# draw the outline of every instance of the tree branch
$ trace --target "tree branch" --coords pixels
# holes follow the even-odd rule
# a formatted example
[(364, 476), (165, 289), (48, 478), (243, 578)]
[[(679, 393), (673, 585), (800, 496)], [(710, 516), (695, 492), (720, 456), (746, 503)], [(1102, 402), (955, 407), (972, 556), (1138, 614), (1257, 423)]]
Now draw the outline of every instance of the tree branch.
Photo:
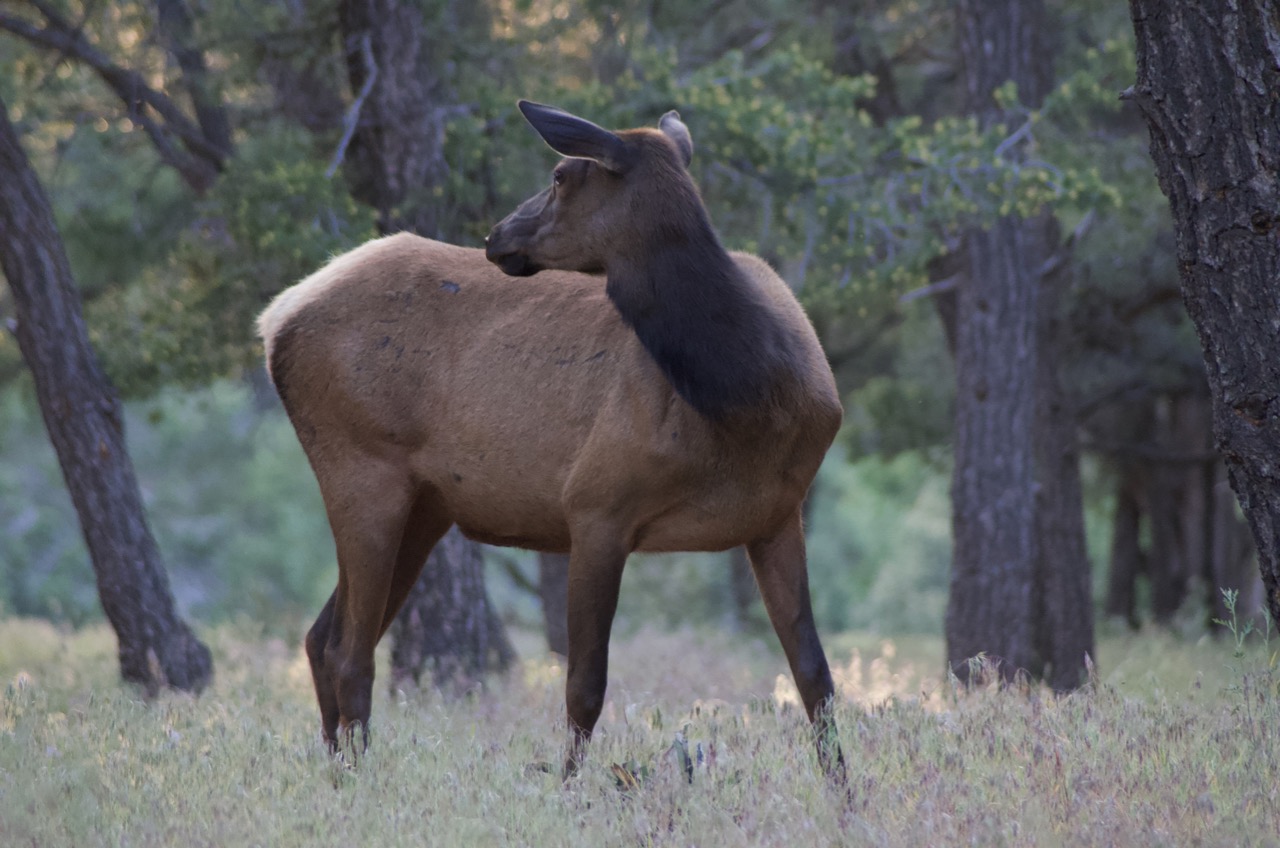
[[(163, 160), (176, 169), (193, 188), (201, 192), (207, 190), (223, 166), (228, 152), (210, 141), (167, 95), (148, 86), (140, 74), (116, 63), (90, 43), (78, 29), (48, 4), (39, 0), (29, 0), (45, 17), (45, 25), (41, 27), (30, 21), (13, 15), (0, 14), (0, 28), (36, 46), (55, 51), (81, 62), (91, 68), (123, 102), (129, 117), (144, 128)], [(147, 107), (163, 120), (158, 121), (146, 112)], [(173, 142), (174, 137), (181, 145), (182, 150)]]
[(372, 90), (377, 78), (378, 70), (372, 51), (371, 34), (366, 30), (361, 39), (361, 50), (365, 65), (366, 75), (360, 90), (344, 118), (344, 130), (335, 154), (325, 173), (326, 178), (332, 178), (342, 163), (347, 149), (358, 126), (360, 113), (364, 103)]
[(1067, 263), (1073, 255), (1075, 247), (1087, 233), (1094, 223), (1096, 216), (1094, 210), (1090, 209), (1083, 217), (1057, 251), (1044, 261), (1039, 270), (1040, 277), (1048, 277), (1057, 271)]
[(956, 290), (963, 277), (963, 274), (956, 274), (903, 294), (898, 299), (899, 305), (905, 305), (921, 298), (930, 297)]
[(194, 113), (203, 138), (226, 156), (230, 154), (233, 147), (231, 129), (224, 106), (210, 82), (207, 65), (202, 51), (193, 46), (194, 23), (185, 0), (155, 0), (160, 30), (166, 41), (168, 50), (181, 70), (183, 82), (191, 99)]

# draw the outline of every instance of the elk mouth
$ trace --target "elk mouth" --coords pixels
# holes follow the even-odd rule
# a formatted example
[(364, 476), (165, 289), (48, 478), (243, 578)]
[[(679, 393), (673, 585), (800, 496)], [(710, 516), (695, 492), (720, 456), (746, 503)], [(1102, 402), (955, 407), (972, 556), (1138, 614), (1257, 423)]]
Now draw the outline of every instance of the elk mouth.
[(526, 254), (518, 250), (513, 250), (502, 244), (503, 238), (492, 233), (485, 241), (485, 249), (486, 259), (500, 268), (505, 274), (515, 277), (525, 277), (533, 275), (542, 269), (530, 260)]
[(542, 269), (529, 260), (525, 254), (515, 252), (497, 255), (487, 252), (486, 256), (489, 261), (496, 265), (508, 276), (519, 277), (529, 277)]

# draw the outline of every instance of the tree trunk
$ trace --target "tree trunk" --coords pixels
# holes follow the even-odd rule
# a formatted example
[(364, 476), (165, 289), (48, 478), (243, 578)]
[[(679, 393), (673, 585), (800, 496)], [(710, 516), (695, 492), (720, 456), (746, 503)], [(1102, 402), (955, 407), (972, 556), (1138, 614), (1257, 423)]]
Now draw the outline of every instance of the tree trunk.
[(1130, 0), (1137, 43), (1137, 82), (1125, 95), (1137, 101), (1150, 127), (1152, 155), (1160, 184), (1172, 207), (1184, 300), (1203, 346), (1211, 394), (1216, 445), (1225, 458), (1229, 479), (1252, 529), (1271, 616), (1280, 621), (1280, 402), (1280, 358), (1275, 354), (1280, 311), (1275, 282), (1280, 279), (1280, 98), (1280, 10), (1272, 0), (1239, 0), (1230, 4), (1200, 0)]
[[(952, 488), (953, 560), (946, 626), (948, 666), (962, 680), (969, 679), (969, 659), (981, 654), (994, 663), (1005, 680), (1021, 672), (1045, 676), (1056, 689), (1069, 689), (1084, 681), (1085, 655), (1092, 651), (1093, 628), (1088, 566), (1085, 555), (1075, 415), (1055, 374), (1061, 346), (1056, 277), (1043, 281), (1046, 265), (1058, 244), (1056, 224), (1046, 212), (1031, 218), (1003, 217), (987, 229), (966, 232), (956, 264), (959, 276), (954, 309), (954, 346), (957, 377), (955, 464)], [(993, 90), (1013, 79), (1023, 102), (1034, 107), (1045, 94), (1051, 69), (1042, 40), (1044, 25), (1040, 0), (959, 1), (957, 18), (970, 109), (987, 125), (1006, 119), (992, 98)]]
[(40, 408), (81, 524), (105, 614), (116, 633), (123, 679), (143, 685), (151, 695), (166, 686), (198, 692), (212, 679), (211, 654), (177, 614), (161, 558), (146, 521), (138, 485), (126, 447), (121, 406), (90, 345), (65, 251), (47, 200), (0, 101), (0, 265), (12, 291), (17, 315), (16, 334), (23, 357), (31, 371)]
[[(1184, 503), (1187, 498), (1187, 463), (1155, 462), (1149, 464), (1146, 476), (1147, 490), (1144, 499), (1150, 528), (1151, 546), (1147, 564), (1147, 573), (1150, 583), (1152, 614), (1155, 621), (1162, 625), (1170, 625), (1188, 593), (1189, 557), (1197, 555), (1188, 544), (1185, 521)], [(1176, 452), (1179, 447), (1175, 440), (1173, 416), (1175, 404), (1171, 399), (1164, 398), (1156, 402), (1153, 441), (1162, 450)]]
[(569, 642), (568, 635), (567, 606), (568, 576), (569, 554), (561, 554), (540, 553), (538, 557), (539, 567), (539, 582), (538, 587), (543, 609), (545, 633), (549, 649), (567, 658)]
[[(1046, 275), (1041, 285), (1037, 326), (1038, 339), (1036, 416), (1034, 438), (1036, 457), (1037, 563), (1034, 592), (1033, 625), (1039, 658), (1047, 666), (1042, 673), (1046, 682), (1057, 692), (1073, 689), (1087, 682), (1087, 658), (1094, 655), (1094, 617), (1090, 568), (1086, 549), (1082, 484), (1079, 471), (1078, 417), (1072, 399), (1063, 388), (1058, 373), (1058, 363), (1068, 360), (1059, 295), (1066, 287), (1070, 266), (1064, 262), (1059, 264), (1060, 272)], [(1045, 231), (1051, 243), (1056, 243), (1056, 226)]]
[(448, 112), (441, 59), (435, 55), (438, 42), (450, 35), (429, 28), (421, 5), (405, 0), (341, 0), (338, 5), (338, 19), (352, 91), (357, 99), (355, 130), (347, 150), (344, 170), (354, 198), (378, 210), (378, 228), (385, 234), (404, 230), (435, 238), (440, 237), (439, 208), (430, 198), (430, 188), (440, 184), (448, 170), (443, 156), (444, 136)]
[(728, 560), (730, 600), (729, 625), (732, 630), (742, 631), (748, 628), (752, 619), (752, 612), (760, 595), (745, 547), (739, 546), (728, 552)]
[(1140, 475), (1131, 464), (1123, 464), (1120, 470), (1120, 477), (1116, 486), (1116, 498), (1110, 554), (1108, 588), (1104, 611), (1109, 616), (1122, 618), (1132, 630), (1140, 626), (1137, 608), (1137, 578), (1145, 569), (1145, 560), (1140, 541), (1141, 504), (1136, 490), (1141, 486)]
[(946, 626), (948, 666), (963, 682), (969, 679), (968, 660), (980, 654), (997, 663), (1002, 675), (1011, 676), (1021, 670), (1037, 672), (1039, 666), (1033, 641), (1032, 596), (1036, 565), (1035, 448), (1033, 438), (1037, 349), (1035, 333), (1038, 256), (1029, 256), (1023, 222), (1005, 218), (987, 232), (973, 231), (965, 239), (970, 265), (957, 299), (956, 375), (957, 383), (955, 453), (952, 488), (953, 558)]
[(418, 685), (424, 672), (428, 673), (436, 686), (455, 692), (465, 692), (474, 686), (487, 671), (505, 669), (514, 657), (514, 651), (489, 602), (483, 580), (483, 563), (478, 545), (465, 538), (455, 526), (437, 544), (397, 618), (392, 624), (391, 689), (403, 688), (409, 680)]
[(1262, 596), (1258, 570), (1254, 565), (1254, 547), (1247, 523), (1239, 519), (1236, 501), (1227, 483), (1225, 467), (1215, 462), (1210, 480), (1211, 492), (1210, 499), (1212, 522), (1210, 554), (1206, 564), (1205, 587), (1210, 622), (1228, 620), (1230, 616), (1222, 590), (1231, 590), (1237, 592), (1236, 613), (1241, 619), (1254, 617), (1261, 612)]

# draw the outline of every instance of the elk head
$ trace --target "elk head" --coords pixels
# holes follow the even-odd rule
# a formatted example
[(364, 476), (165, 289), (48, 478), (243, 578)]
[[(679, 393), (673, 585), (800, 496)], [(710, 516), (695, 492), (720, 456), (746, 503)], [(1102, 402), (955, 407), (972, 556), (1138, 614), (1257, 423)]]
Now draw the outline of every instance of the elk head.
[(486, 257), (510, 276), (528, 276), (546, 268), (603, 274), (612, 260), (642, 248), (646, 232), (677, 212), (677, 207), (692, 201), (700, 211), (701, 202), (686, 170), (693, 151), (690, 133), (674, 110), (661, 117), (658, 130), (642, 129), (615, 133), (559, 109), (522, 100), (518, 104), (522, 114), (550, 147), (567, 158), (556, 165), (549, 187), (530, 198), (495, 226), (486, 240)]

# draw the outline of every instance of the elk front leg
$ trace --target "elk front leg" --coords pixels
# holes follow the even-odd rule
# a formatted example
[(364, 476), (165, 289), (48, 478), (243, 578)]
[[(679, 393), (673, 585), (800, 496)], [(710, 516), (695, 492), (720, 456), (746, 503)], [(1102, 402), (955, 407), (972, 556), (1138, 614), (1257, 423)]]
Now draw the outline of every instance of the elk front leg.
[(834, 688), (828, 664), (814, 623), (807, 574), (805, 545), (800, 514), (799, 509), (777, 535), (748, 544), (748, 553), (766, 609), (783, 648), (815, 734), (820, 765), (829, 777), (842, 783), (846, 781), (846, 771), (833, 714)]
[(588, 526), (572, 536), (568, 581), (567, 617), (569, 642), (566, 701), (570, 738), (564, 773), (566, 780), (576, 772), (585, 755), (586, 748), (603, 706), (607, 683), (609, 637), (617, 603), (621, 576), (628, 552), (620, 537), (597, 526)]

